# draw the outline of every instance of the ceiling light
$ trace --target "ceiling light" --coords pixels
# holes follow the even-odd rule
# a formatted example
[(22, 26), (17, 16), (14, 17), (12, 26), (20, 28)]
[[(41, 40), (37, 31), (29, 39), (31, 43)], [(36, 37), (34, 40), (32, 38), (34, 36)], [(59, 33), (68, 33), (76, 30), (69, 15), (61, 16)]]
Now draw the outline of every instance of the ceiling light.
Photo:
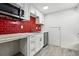
[(48, 9), (48, 6), (44, 6), (43, 9), (46, 10)]

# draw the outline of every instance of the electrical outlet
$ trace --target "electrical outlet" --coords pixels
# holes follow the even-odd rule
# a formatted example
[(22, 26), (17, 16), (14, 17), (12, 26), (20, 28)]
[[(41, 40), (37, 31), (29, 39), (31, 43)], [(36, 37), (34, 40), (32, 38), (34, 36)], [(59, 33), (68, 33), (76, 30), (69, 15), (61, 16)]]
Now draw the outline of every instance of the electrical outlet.
[(23, 29), (23, 25), (21, 25), (21, 29)]
[(35, 28), (38, 29), (38, 27)]

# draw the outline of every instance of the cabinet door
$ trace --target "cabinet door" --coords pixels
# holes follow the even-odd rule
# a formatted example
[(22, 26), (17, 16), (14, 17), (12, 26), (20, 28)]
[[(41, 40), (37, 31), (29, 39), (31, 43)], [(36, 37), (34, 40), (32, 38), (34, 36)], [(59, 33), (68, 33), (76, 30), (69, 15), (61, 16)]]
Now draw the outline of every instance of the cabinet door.
[(33, 55), (31, 56), (35, 55), (36, 51), (36, 36), (31, 36), (30, 39), (30, 55)]
[(26, 20), (30, 20), (30, 16), (29, 5), (25, 3), (24, 6), (24, 19)]
[(37, 24), (44, 24), (44, 15), (40, 12), (37, 10), (36, 13), (37, 17), (38, 17), (36, 21)]
[(39, 34), (38, 36), (37, 34), (37, 38), (36, 42), (37, 40), (36, 45), (37, 45), (36, 48), (37, 46), (36, 50), (38, 52), (43, 46), (43, 38), (42, 34)]
[(44, 16), (41, 12), (40, 17), (40, 24), (44, 24)]
[(39, 16), (40, 12), (37, 10), (36, 9), (36, 14), (39, 18), (40, 14)]
[(33, 13), (31, 14), (36, 15), (36, 9), (32, 6), (30, 6), (30, 13)]
[(30, 40), (28, 46), (29, 44), (29, 55), (32, 56), (36, 54), (43, 46), (43, 36), (42, 35), (44, 34), (37, 34), (39, 35), (34, 35), (30, 36)]
[(36, 51), (37, 53), (40, 49), (40, 37), (41, 36), (37, 35), (36, 46)]
[(44, 45), (44, 37), (43, 33), (39, 35), (42, 37), (40, 39), (41, 49)]
[(38, 52), (41, 48), (42, 44), (42, 39), (39, 35), (38, 42)]
[(43, 41), (44, 43), (43, 38), (43, 34), (38, 35), (40, 36), (39, 42), (40, 46), (40, 50), (43, 46)]

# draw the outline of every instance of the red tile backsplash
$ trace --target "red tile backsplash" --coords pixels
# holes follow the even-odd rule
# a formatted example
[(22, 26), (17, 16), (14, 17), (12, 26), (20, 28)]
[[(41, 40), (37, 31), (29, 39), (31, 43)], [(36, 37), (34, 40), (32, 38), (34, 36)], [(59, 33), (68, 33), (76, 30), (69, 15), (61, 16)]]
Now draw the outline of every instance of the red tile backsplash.
[(22, 28), (21, 32), (31, 32), (31, 30), (30, 21), (23, 21), (22, 20), (21, 25), (23, 25), (23, 30)]
[(0, 19), (0, 34), (6, 34), (13, 33), (17, 33), (21, 31), (21, 28), (20, 30), (21, 26), (21, 22), (19, 21), (14, 21), (6, 19), (2, 19), (4, 18)]
[[(37, 31), (35, 32), (41, 31), (41, 26), (35, 23), (36, 21), (37, 20), (33, 17), (30, 17), (30, 21), (16, 21), (4, 18), (0, 18), (0, 34), (5, 34), (18, 33), (31, 32), (34, 30), (35, 31)], [(23, 28), (20, 27), (23, 26)], [(37, 27), (37, 28), (36, 29), (36, 27)], [(33, 29), (33, 30), (32, 30), (32, 29)]]
[(36, 32), (41, 31), (41, 25), (37, 24), (36, 23), (37, 30), (36, 28)]

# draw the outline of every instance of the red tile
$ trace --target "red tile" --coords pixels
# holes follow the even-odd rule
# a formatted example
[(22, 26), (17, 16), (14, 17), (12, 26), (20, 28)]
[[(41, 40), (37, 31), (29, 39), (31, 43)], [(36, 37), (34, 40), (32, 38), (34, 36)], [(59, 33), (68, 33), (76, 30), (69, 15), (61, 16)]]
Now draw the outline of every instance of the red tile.
[[(34, 17), (30, 17), (30, 21), (16, 21), (4, 18), (0, 18), (0, 34), (5, 34), (18, 33), (27, 32), (31, 32), (32, 30), (30, 29), (34, 29), (36, 31), (41, 31), (41, 26), (36, 24), (35, 21), (36, 23), (36, 19)], [(21, 24), (23, 27), (23, 29), (21, 29)], [(35, 28), (38, 27), (38, 29)], [(40, 29), (39, 30), (39, 28), (40, 28)]]

